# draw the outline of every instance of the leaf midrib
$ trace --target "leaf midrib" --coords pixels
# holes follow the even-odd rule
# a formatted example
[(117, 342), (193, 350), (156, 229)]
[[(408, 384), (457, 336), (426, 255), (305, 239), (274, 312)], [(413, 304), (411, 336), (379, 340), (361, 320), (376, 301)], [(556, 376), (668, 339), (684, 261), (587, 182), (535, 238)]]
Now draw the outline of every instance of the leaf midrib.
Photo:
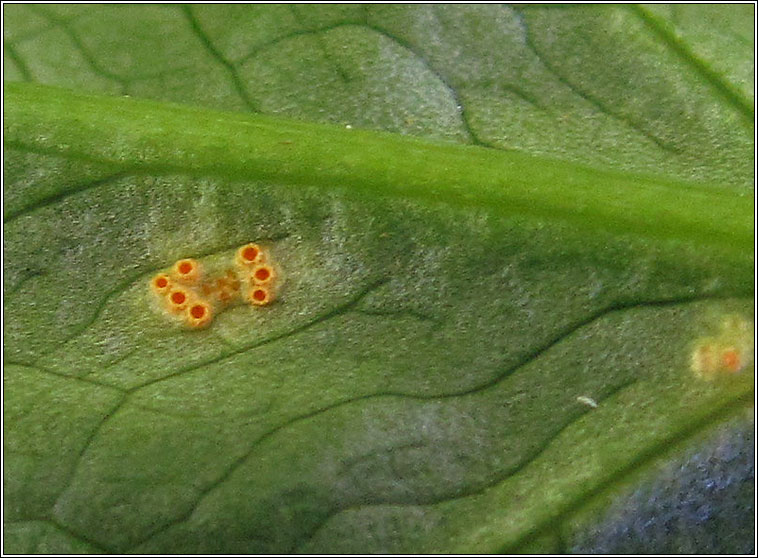
[(384, 133), (342, 129), (333, 126), (236, 113), (227, 113), (140, 100), (86, 95), (50, 87), (11, 82), (6, 85), (6, 146), (14, 149), (77, 158), (121, 168), (135, 174), (191, 174), (348, 190), (364, 197), (382, 195), (410, 198), (429, 204), (442, 203), (476, 208), (503, 216), (568, 223), (580, 230), (630, 234), (659, 241), (671, 240), (713, 249), (728, 259), (744, 263), (752, 248), (752, 205), (743, 192), (592, 169), (574, 164), (479, 147), (438, 143)]

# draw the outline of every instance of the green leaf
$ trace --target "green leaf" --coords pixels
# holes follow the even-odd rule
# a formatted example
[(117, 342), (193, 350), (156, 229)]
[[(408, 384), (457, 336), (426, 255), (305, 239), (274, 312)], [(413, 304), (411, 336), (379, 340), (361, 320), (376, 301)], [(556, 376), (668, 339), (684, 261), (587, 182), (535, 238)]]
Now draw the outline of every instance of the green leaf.
[[(610, 7), (388, 6), (29, 6), (4, 6), (6, 61), (20, 82), (5, 83), (4, 295), (6, 552), (289, 553), (556, 551), (598, 503), (654, 474), (654, 463), (744, 410), (753, 400), (752, 366), (706, 380), (690, 370), (698, 340), (735, 345), (748, 361), (753, 294), (752, 33), (742, 26), (752, 6)], [(281, 278), (277, 298), (269, 307), (219, 306), (208, 328), (190, 331), (168, 315), (150, 290), (150, 279), (180, 258), (195, 257), (210, 277), (233, 266), (235, 250), (250, 241), (266, 246)]]

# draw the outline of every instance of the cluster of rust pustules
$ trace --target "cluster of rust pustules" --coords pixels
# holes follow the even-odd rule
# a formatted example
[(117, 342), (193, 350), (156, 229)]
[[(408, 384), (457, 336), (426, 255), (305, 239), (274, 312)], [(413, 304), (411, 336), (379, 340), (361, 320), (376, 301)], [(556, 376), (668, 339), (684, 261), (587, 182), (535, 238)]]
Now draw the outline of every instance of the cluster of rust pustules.
[(257, 244), (249, 243), (237, 250), (234, 260), (234, 268), (229, 268), (220, 276), (205, 277), (200, 263), (191, 258), (178, 260), (168, 273), (159, 273), (153, 277), (150, 284), (152, 290), (162, 302), (164, 308), (173, 315), (181, 316), (185, 324), (192, 328), (203, 328), (211, 323), (215, 314), (234, 303), (245, 302), (253, 306), (264, 306), (269, 304), (275, 299), (276, 273), (266, 250)]

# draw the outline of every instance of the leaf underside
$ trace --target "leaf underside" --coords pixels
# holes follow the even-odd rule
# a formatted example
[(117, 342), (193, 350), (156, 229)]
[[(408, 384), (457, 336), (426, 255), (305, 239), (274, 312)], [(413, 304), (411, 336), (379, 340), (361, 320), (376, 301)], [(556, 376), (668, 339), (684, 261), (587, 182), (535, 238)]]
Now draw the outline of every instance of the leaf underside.
[[(752, 370), (704, 381), (689, 369), (696, 340), (717, 335), (725, 316), (752, 320), (752, 34), (740, 28), (743, 8), (651, 7), (349, 6), (13, 6), (4, 6), (7, 79), (182, 103), (198, 108), (97, 97), (23, 84), (6, 84), (4, 222), (5, 552), (275, 553), (564, 551), (585, 512), (624, 485), (654, 475), (654, 462), (750, 407), (754, 395)], [(217, 314), (209, 328), (191, 332), (169, 319), (150, 291), (149, 280), (181, 258), (194, 257), (210, 272), (230, 266), (237, 248), (250, 241), (266, 245), (282, 276), (279, 297), (270, 307), (235, 306)], [(251, 111), (333, 125), (324, 127), (238, 113)]]

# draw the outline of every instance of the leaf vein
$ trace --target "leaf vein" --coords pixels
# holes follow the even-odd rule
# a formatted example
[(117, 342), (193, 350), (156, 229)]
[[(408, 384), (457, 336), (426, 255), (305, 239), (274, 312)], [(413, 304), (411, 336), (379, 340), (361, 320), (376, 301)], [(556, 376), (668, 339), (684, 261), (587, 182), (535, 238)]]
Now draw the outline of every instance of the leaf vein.
[(33, 10), (37, 13), (62, 30), (69, 38), (75, 47), (80, 53), (85, 61), (96, 75), (115, 82), (121, 87), (121, 92), (125, 94), (128, 84), (128, 80), (123, 77), (112, 72), (107, 69), (100, 64), (82, 42), (78, 35), (71, 26), (69, 20), (57, 16), (39, 5), (29, 5), (29, 8)]
[(4, 51), (17, 67), (24, 81), (34, 81), (28, 66), (12, 44), (8, 41), (4, 41)]
[(528, 543), (532, 539), (553, 528), (556, 523), (562, 523), (573, 514), (602, 494), (613, 489), (627, 478), (633, 475), (647, 465), (660, 459), (662, 454), (669, 454), (685, 445), (687, 441), (695, 438), (718, 420), (728, 418), (748, 406), (753, 404), (753, 393), (739, 395), (727, 401), (709, 413), (672, 434), (664, 440), (652, 446), (640, 454), (633, 460), (602, 483), (568, 504), (564, 509), (553, 517), (539, 524), (512, 544), (503, 549), (503, 553), (517, 553), (519, 548)]
[(22, 216), (26, 215), (48, 206), (64, 200), (70, 196), (96, 188), (100, 186), (109, 184), (129, 175), (127, 171), (120, 171), (92, 181), (89, 181), (75, 185), (73, 187), (65, 189), (54, 194), (36, 201), (29, 205), (7, 212), (4, 220), (4, 224), (8, 224)]
[(37, 269), (33, 270), (28, 270), (14, 285), (10, 287), (5, 294), (6, 297), (10, 297), (14, 295), (20, 291), (25, 284), (32, 280), (39, 277), (43, 277), (47, 275), (47, 272)]
[(630, 4), (625, 6), (645, 24), (646, 28), (684, 63), (694, 69), (712, 88), (719, 95), (741, 115), (743, 124), (748, 128), (752, 130), (754, 122), (754, 115), (753, 102), (718, 72), (709, 67), (707, 63), (696, 55), (687, 45), (669, 29), (663, 21), (647, 10), (644, 6)]
[(680, 149), (645, 129), (642, 123), (630, 116), (614, 109), (608, 104), (604, 103), (599, 97), (583, 90), (562, 74), (537, 47), (532, 37), (530, 29), (525, 20), (522, 12), (515, 8), (514, 12), (523, 30), (525, 44), (531, 50), (550, 73), (555, 77), (557, 81), (565, 86), (573, 93), (587, 102), (601, 112), (622, 123), (651, 141), (662, 150), (676, 154), (680, 153)]
[[(434, 498), (421, 498), (411, 501), (390, 501), (386, 500), (374, 502), (367, 502), (342, 508), (332, 508), (323, 521), (316, 525), (312, 532), (306, 537), (306, 541), (290, 551), (296, 553), (309, 541), (334, 517), (340, 513), (382, 505), (388, 505), (396, 507), (421, 506), (429, 506), (467, 498), (484, 494), (488, 490), (494, 487), (508, 478), (519, 473), (527, 467), (549, 448), (553, 441), (590, 411), (589, 409), (576, 410), (576, 412), (548, 438), (530, 453), (520, 462), (515, 464), (510, 468), (502, 472), (480, 486), (472, 488), (459, 490), (451, 495), (447, 495)], [(633, 379), (611, 389), (598, 402), (606, 401), (638, 381)]]
[(453, 102), (457, 108), (464, 130), (470, 138), (473, 144), (481, 147), (496, 148), (493, 144), (481, 138), (474, 129), (470, 121), (466, 105), (457, 89), (447, 77), (436, 67), (431, 62), (420, 49), (376, 24), (371, 22), (367, 19), (363, 26), (387, 38), (416, 57), (442, 84), (448, 91), (451, 96)]
[[(247, 451), (232, 462), (228, 469), (221, 474), (217, 479), (201, 491), (198, 499), (185, 513), (163, 526), (157, 528), (135, 543), (132, 548), (135, 548), (161, 533), (188, 520), (206, 496), (221, 485), (253, 455), (255, 449), (263, 442), (278, 432), (295, 424), (315, 417), (343, 406), (361, 401), (380, 398), (403, 398), (419, 400), (438, 400), (468, 395), (493, 387), (573, 333), (610, 313), (635, 308), (667, 306), (716, 298), (717, 297), (683, 297), (672, 299), (614, 305), (590, 316), (575, 324), (570, 331), (565, 331), (553, 340), (547, 343), (513, 367), (489, 381), (474, 388), (440, 395), (422, 395), (392, 392), (385, 392), (365, 394), (341, 400), (321, 408), (291, 418), (263, 434), (251, 443)], [(359, 303), (361, 298), (382, 284), (381, 282), (369, 288), (359, 297), (344, 306), (353, 306)], [(609, 393), (606, 398), (631, 384), (627, 382), (619, 386)], [(350, 308), (343, 308), (332, 313), (343, 313)], [(299, 329), (304, 330), (316, 324), (307, 324)], [(271, 342), (278, 339), (272, 339), (264, 342)], [(318, 321), (323, 322), (326, 316)], [(155, 380), (151, 384), (163, 380)], [(136, 390), (145, 386), (137, 386)]]
[(124, 389), (107, 383), (94, 380), (83, 377), (66, 374), (52, 370), (35, 363), (29, 363), (5, 359), (4, 361), (5, 365), (10, 365), (35, 370), (42, 373), (64, 379), (76, 381), (103, 388), (115, 390), (125, 394), (128, 392)]
[[(114, 554), (114, 550), (103, 545), (84, 535), (75, 532), (66, 526), (51, 518), (45, 517), (38, 517), (36, 518), (26, 518), (8, 521), (4, 521), (4, 525), (17, 525), (35, 523), (40, 523), (47, 524), (59, 531), (71, 537), (92, 547), (102, 554)], [(33, 554), (38, 552), (41, 541), (37, 540)], [(47, 552), (39, 552), (43, 554), (47, 554)]]
[(211, 56), (228, 72), (233, 86), (239, 97), (251, 112), (260, 112), (259, 108), (253, 100), (244, 85), (234, 64), (225, 58), (222, 53), (218, 50), (200, 24), (193, 12), (190, 5), (182, 5), (181, 10), (188, 22), (191, 29)]
[(380, 279), (370, 284), (348, 301), (319, 316), (295, 328), (252, 343), (244, 345), (230, 352), (221, 354), (187, 366), (159, 378), (151, 380), (132, 388), (133, 392), (149, 386), (156, 384), (197, 369), (217, 363), (232, 357), (298, 334), (351, 310), (365, 297), (388, 280)]

